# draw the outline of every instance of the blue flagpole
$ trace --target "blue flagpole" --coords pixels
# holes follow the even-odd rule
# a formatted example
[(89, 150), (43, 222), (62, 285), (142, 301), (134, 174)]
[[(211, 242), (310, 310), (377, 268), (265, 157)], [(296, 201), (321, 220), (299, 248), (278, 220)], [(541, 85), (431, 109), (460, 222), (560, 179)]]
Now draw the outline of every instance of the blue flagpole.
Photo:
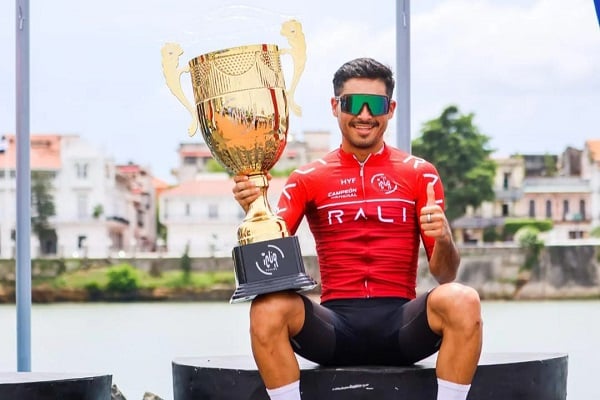
[(17, 213), (16, 232), (16, 303), (17, 325), (17, 370), (22, 373), (31, 371), (31, 266), (30, 243), (31, 231), (30, 146), (29, 77), (30, 73), (29, 46), (29, 0), (16, 0), (16, 142), (17, 146), (16, 185), (16, 209)]
[(396, 61), (397, 67), (396, 78), (396, 93), (397, 107), (395, 112), (395, 116), (397, 125), (397, 147), (409, 153), (411, 152), (410, 111), (410, 92), (411, 88), (410, 81), (410, 0), (396, 0)]

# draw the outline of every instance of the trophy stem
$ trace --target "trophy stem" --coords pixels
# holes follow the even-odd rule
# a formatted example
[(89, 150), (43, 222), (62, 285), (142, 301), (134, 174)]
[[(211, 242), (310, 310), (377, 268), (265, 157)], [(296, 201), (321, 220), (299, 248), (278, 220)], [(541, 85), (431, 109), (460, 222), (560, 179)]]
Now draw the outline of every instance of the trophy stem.
[(258, 175), (251, 175), (248, 180), (261, 190), (258, 198), (250, 204), (243, 222), (257, 222), (275, 217), (272, 211), (269, 202), (268, 204), (267, 191), (269, 186), (268, 181), (265, 175), (260, 174)]
[(266, 188), (262, 187), (264, 188), (260, 188), (261, 193), (257, 199), (251, 203), (244, 219), (244, 222), (257, 222), (268, 219), (274, 215), (267, 200)]
[(273, 213), (269, 204), (267, 196), (268, 182), (265, 175), (254, 175), (249, 178), (261, 191), (258, 198), (250, 204), (246, 216), (238, 229), (238, 241), (240, 245), (244, 245), (261, 241), (271, 240), (290, 236), (284, 220)]

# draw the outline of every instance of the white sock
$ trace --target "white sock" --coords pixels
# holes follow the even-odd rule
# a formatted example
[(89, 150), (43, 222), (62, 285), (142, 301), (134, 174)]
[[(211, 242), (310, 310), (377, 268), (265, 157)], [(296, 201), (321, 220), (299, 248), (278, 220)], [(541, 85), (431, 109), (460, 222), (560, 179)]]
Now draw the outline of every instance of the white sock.
[(437, 380), (438, 384), (438, 389), (437, 400), (466, 400), (471, 385), (467, 385), (459, 384), (443, 380), (438, 378)]
[(300, 393), (299, 384), (299, 380), (278, 388), (270, 389), (266, 389), (268, 395), (271, 400), (301, 400)]

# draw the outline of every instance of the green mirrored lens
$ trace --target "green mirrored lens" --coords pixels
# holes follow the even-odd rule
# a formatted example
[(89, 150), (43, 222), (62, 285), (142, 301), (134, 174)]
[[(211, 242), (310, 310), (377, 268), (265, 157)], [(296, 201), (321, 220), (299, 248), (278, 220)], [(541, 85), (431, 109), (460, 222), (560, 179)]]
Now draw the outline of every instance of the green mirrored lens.
[(367, 94), (350, 94), (340, 97), (340, 102), (341, 110), (346, 113), (349, 113), (353, 115), (359, 115), (365, 104), (366, 104), (370, 112), (373, 116), (379, 116), (388, 113), (389, 109), (389, 100), (387, 96)]

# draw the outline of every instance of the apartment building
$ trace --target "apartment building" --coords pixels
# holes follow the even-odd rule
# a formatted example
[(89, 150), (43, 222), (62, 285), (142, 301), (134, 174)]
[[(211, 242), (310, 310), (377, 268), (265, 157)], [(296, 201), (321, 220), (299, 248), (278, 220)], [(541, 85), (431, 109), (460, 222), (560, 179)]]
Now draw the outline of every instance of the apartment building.
[[(117, 166), (112, 158), (77, 135), (63, 135), (57, 134), (37, 135), (30, 136), (30, 170), (42, 172), (50, 178), (51, 194), (55, 208), (55, 215), (49, 218), (52, 233), (40, 243), (33, 231), (31, 237), (31, 256), (82, 257), (105, 257), (113, 255), (126, 255), (138, 251), (153, 251), (156, 241), (156, 206), (153, 178), (146, 169), (133, 165)], [(16, 144), (14, 135), (4, 135), (4, 144), (0, 156), (0, 258), (14, 257), (16, 231)]]
[(524, 181), (522, 200), (519, 204), (517, 215), (537, 219), (548, 219), (553, 221), (553, 230), (543, 234), (546, 241), (555, 243), (572, 239), (588, 238), (591, 228), (590, 208), (591, 198), (591, 188), (588, 180), (577, 177), (539, 177), (535, 178), (529, 178)]
[(525, 175), (525, 162), (523, 157), (506, 157), (493, 159), (497, 163), (493, 186), (495, 200), (482, 203), (479, 208), (468, 207), (464, 216), (460, 217), (452, 223), (453, 232), (457, 243), (479, 243), (483, 241), (484, 231), (488, 229), (497, 229), (504, 224), (504, 219), (508, 217), (514, 217), (518, 215), (518, 206), (523, 196), (522, 188)]
[(600, 226), (600, 139), (592, 139), (586, 141), (581, 156), (581, 176), (589, 180), (591, 188), (591, 207), (592, 213), (590, 216), (593, 227)]
[[(172, 173), (179, 180), (177, 185), (162, 192), (159, 198), (159, 216), (161, 223), (165, 225), (168, 233), (166, 247), (166, 253), (177, 258), (187, 251), (190, 256), (204, 257), (230, 256), (233, 247), (238, 245), (237, 238), (237, 229), (246, 215), (232, 196), (233, 180), (225, 173), (207, 173), (207, 166), (212, 156), (207, 146), (201, 142), (181, 144), (178, 151), (180, 165)], [(303, 134), (304, 140), (289, 140), (282, 155), (274, 168), (282, 170), (298, 167), (312, 160), (321, 157), (329, 151), (329, 131), (310, 131)], [(303, 222), (297, 232), (301, 248), (302, 254), (315, 255), (314, 241), (305, 222)], [(283, 188), (286, 178), (274, 178), (270, 181), (267, 193), (269, 202), (273, 208), (277, 205), (278, 198)]]
[[(478, 209), (468, 208), (466, 215), (452, 223), (458, 243), (477, 243), (482, 241), (485, 229), (502, 227), (504, 219), (510, 217), (520, 218), (549, 219), (553, 221), (553, 231), (541, 234), (547, 243), (558, 243), (574, 239), (589, 238), (591, 230), (597, 225), (592, 218), (592, 210), (596, 209), (593, 202), (600, 200), (595, 193), (600, 193), (599, 163), (591, 156), (585, 155), (586, 152), (569, 147), (560, 155), (539, 154), (515, 155), (507, 158), (495, 159), (497, 167), (494, 183), (495, 198), (494, 202), (484, 202)], [(600, 140), (595, 154), (600, 161)], [(591, 149), (588, 141), (587, 150)]]
[[(128, 256), (159, 251), (166, 256), (179, 257), (187, 250), (192, 257), (229, 256), (233, 247), (237, 245), (237, 228), (245, 216), (231, 194), (232, 180), (226, 173), (207, 173), (207, 166), (213, 155), (203, 142), (181, 144), (179, 150), (179, 166), (172, 171), (178, 182), (172, 187), (155, 179), (148, 169), (135, 164), (116, 165), (112, 158), (77, 135), (31, 135), (31, 170), (44, 172), (50, 177), (56, 213), (50, 220), (53, 233), (40, 243), (33, 232), (31, 236), (32, 256), (87, 257)], [(545, 235), (547, 243), (560, 242), (590, 237), (590, 232), (600, 224), (600, 140), (587, 140), (583, 150), (568, 148), (560, 155), (517, 155), (496, 160), (497, 168), (494, 184), (495, 199), (467, 212), (463, 217), (452, 223), (457, 243), (482, 243), (485, 229), (500, 228), (507, 217), (524, 217), (554, 220), (554, 229)], [(16, 145), (14, 135), (4, 135), (0, 140), (0, 258), (9, 258), (15, 255), (16, 203)], [(325, 154), (329, 149), (329, 132), (304, 132), (302, 141), (290, 140), (275, 168), (283, 170), (302, 165)], [(307, 226), (303, 223), (297, 233), (303, 254), (314, 255), (314, 241)], [(268, 191), (269, 203), (275, 208), (286, 178), (273, 178)], [(167, 228), (167, 243), (157, 242), (156, 215)]]

